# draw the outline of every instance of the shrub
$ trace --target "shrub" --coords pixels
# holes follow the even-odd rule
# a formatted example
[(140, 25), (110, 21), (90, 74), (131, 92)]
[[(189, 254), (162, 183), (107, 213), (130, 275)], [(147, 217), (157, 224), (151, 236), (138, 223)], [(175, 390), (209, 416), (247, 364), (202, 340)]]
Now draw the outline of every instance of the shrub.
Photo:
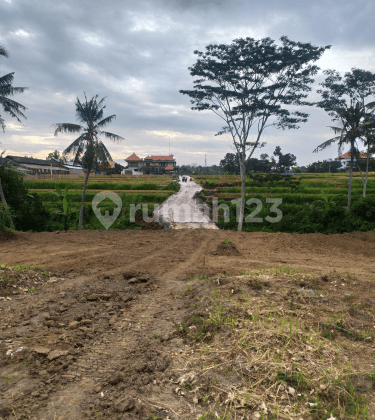
[(42, 231), (44, 230), (49, 218), (49, 213), (44, 207), (41, 200), (35, 195), (30, 195), (28, 192), (28, 186), (24, 181), (23, 174), (9, 167), (3, 166), (0, 169), (0, 178), (2, 182), (3, 190), (7, 203), (13, 213), (13, 221), (16, 230), (25, 231)]
[(157, 184), (155, 183), (141, 183), (137, 184), (133, 184), (131, 188), (133, 190), (157, 190), (159, 189)]

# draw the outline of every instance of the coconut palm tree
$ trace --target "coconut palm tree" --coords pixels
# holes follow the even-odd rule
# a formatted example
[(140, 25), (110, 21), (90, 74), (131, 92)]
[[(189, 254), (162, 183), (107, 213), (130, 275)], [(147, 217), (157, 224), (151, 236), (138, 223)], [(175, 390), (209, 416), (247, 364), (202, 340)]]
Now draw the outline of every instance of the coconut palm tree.
[(339, 155), (341, 155), (343, 146), (349, 144), (350, 147), (349, 152), (350, 156), (349, 171), (349, 179), (348, 194), (347, 211), (350, 211), (351, 199), (352, 173), (353, 173), (354, 160), (359, 153), (356, 141), (363, 134), (364, 130), (360, 120), (365, 116), (365, 112), (364, 108), (360, 102), (355, 103), (351, 100), (351, 106), (344, 108), (337, 108), (336, 112), (339, 116), (341, 121), (342, 127), (335, 127), (329, 126), (335, 133), (340, 135), (326, 141), (317, 147), (313, 152), (317, 152), (326, 148), (336, 142), (338, 142)]
[[(2, 105), (4, 112), (9, 113), (12, 117), (16, 118), (21, 123), (20, 117), (27, 119), (23, 113), (27, 108), (21, 104), (9, 98), (9, 96), (13, 96), (14, 94), (23, 92), (28, 88), (24, 87), (13, 87), (14, 72), (0, 77), (0, 104)], [(0, 56), (9, 57), (9, 55), (7, 51), (4, 47), (0, 46)], [(4, 120), (0, 115), (0, 125), (5, 133), (5, 124)]]
[(115, 114), (103, 119), (103, 110), (107, 106), (103, 105), (104, 98), (97, 102), (98, 94), (89, 101), (88, 100), (84, 91), (85, 98), (85, 102), (81, 103), (78, 97), (76, 103), (76, 118), (82, 125), (67, 123), (58, 123), (53, 125), (56, 127), (54, 135), (56, 136), (60, 133), (80, 133), (79, 137), (64, 150), (65, 155), (72, 153), (75, 155), (74, 164), (77, 164), (82, 158), (86, 171), (86, 175), (83, 188), (80, 211), (79, 222), (79, 229), (82, 229), (83, 209), (86, 188), (90, 172), (94, 169), (97, 169), (99, 164), (107, 164), (108, 160), (112, 159), (108, 150), (100, 139), (100, 134), (114, 141), (120, 141), (125, 139), (115, 134), (101, 130), (116, 118)]

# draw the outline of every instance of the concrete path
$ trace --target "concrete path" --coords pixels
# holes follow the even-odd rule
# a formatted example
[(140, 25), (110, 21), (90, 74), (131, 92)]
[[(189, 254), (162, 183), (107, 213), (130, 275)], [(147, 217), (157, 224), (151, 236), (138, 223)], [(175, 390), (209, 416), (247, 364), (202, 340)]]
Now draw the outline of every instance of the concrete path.
[(218, 227), (213, 223), (209, 217), (209, 207), (200, 199), (194, 196), (203, 189), (188, 176), (186, 176), (188, 182), (183, 182), (181, 175), (179, 178), (180, 188), (179, 192), (171, 196), (160, 206), (154, 211), (154, 220), (168, 228), (177, 229), (193, 229), (197, 228), (214, 229), (218, 229)]

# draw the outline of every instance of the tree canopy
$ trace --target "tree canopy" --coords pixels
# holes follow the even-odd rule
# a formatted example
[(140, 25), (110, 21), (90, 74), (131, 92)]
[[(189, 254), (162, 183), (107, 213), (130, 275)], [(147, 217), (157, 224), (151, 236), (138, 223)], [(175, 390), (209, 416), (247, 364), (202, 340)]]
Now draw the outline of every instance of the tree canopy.
[[(260, 141), (265, 128), (272, 126), (281, 129), (297, 129), (299, 123), (307, 121), (308, 114), (298, 110), (292, 111), (284, 106), (314, 105), (304, 100), (311, 89), (309, 85), (315, 81), (311, 78), (320, 68), (310, 63), (318, 60), (328, 47), (316, 47), (308, 43), (293, 42), (284, 36), (280, 38), (283, 46), (278, 46), (269, 37), (258, 41), (250, 37), (235, 39), (232, 44), (208, 45), (205, 52), (193, 51), (198, 57), (196, 64), (189, 68), (191, 76), (199, 77), (194, 81), (194, 90), (179, 90), (182, 94), (190, 96), (193, 110), (203, 111), (208, 110), (212, 111), (224, 121), (225, 125), (216, 135), (229, 133), (232, 137), (234, 150), (239, 160), (241, 179), (241, 203), (238, 229), (241, 230), (245, 203), (245, 181), (246, 161), (251, 158), (256, 148), (264, 147), (265, 143)], [(255, 138), (249, 141), (250, 129), (256, 125), (257, 131)]]

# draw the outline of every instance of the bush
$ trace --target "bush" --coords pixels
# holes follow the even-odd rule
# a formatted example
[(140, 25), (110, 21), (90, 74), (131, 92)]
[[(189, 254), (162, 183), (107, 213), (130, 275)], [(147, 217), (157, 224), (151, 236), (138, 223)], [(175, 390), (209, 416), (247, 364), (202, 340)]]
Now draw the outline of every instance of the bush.
[(169, 184), (161, 188), (163, 190), (168, 190), (178, 192), (180, 189), (180, 184), (177, 182), (170, 182)]
[(157, 190), (159, 189), (157, 184), (155, 183), (141, 183), (137, 184), (133, 184), (131, 187), (131, 190)]
[(23, 179), (23, 174), (11, 168), (4, 166), (0, 167), (0, 178), (2, 182), (3, 190), (7, 203), (13, 213), (13, 221), (16, 230), (25, 231), (43, 231), (45, 228), (49, 218), (49, 213), (44, 207), (42, 202), (37, 195), (30, 195), (28, 192), (28, 186)]

